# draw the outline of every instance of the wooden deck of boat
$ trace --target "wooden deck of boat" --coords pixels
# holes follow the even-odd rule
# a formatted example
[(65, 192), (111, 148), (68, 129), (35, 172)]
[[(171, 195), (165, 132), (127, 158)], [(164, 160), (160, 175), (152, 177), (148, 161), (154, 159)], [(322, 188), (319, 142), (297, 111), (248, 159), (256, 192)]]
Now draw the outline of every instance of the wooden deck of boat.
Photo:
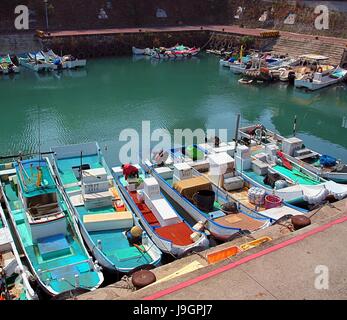
[(246, 215), (241, 213), (236, 213), (238, 214), (230, 214), (214, 220), (216, 222), (222, 225), (235, 228), (238, 228), (242, 230), (247, 230), (251, 232), (252, 232), (259, 229), (264, 225), (265, 221), (256, 220)]
[[(249, 202), (248, 197), (248, 189), (247, 187), (243, 188), (244, 189), (228, 192), (227, 190), (226, 192), (242, 204), (247, 207), (254, 210), (261, 211), (265, 210), (264, 206), (257, 207), (253, 204)], [(209, 176), (209, 170), (208, 172), (200, 173), (203, 175), (207, 178), (210, 179)]]
[(265, 209), (265, 207), (264, 206), (256, 207), (257, 206), (249, 202), (248, 197), (248, 188), (244, 188), (241, 190), (229, 192), (227, 192), (242, 204), (251, 209), (259, 211), (264, 211)]

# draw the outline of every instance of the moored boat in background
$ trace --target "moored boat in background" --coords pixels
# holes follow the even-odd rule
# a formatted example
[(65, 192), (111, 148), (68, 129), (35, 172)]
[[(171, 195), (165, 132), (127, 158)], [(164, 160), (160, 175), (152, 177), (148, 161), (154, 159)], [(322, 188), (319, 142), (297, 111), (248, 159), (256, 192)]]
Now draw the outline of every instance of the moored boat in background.
[(19, 73), (20, 72), (20, 68), (14, 61), (14, 59), (9, 56), (11, 55), (8, 55), (0, 57), (0, 73), (7, 74), (15, 73)]

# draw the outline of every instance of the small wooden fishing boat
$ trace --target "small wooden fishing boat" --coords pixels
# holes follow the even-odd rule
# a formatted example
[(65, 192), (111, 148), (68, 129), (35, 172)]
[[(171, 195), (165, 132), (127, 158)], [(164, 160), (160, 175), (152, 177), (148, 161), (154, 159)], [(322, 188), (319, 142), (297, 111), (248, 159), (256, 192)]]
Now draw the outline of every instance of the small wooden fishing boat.
[[(28, 273), (26, 269), (23, 265), (18, 252), (3, 210), (0, 203), (0, 281), (0, 297), (6, 300), (36, 300), (37, 296), (30, 284), (28, 277)], [(2, 196), (0, 192), (0, 198)]]
[(129, 242), (127, 234), (134, 226), (140, 227), (139, 221), (128, 204), (123, 197), (114, 181), (111, 173), (97, 143), (88, 143), (83, 144), (50, 148), (54, 153), (54, 168), (78, 220), (78, 224), (86, 244), (101, 266), (111, 272), (130, 273), (133, 269), (146, 265), (157, 266), (161, 260), (161, 252), (152, 241), (146, 232), (142, 232), (141, 239), (136, 245)]
[(301, 139), (294, 137), (286, 138), (276, 133), (264, 128), (262, 125), (257, 124), (252, 126), (245, 127), (240, 129), (241, 136), (245, 137), (247, 139), (252, 139), (258, 141), (261, 143), (271, 143), (277, 145), (280, 150), (292, 161), (317, 175), (322, 177), (322, 178), (334, 181), (338, 183), (347, 183), (347, 164), (345, 164), (331, 156), (323, 155), (313, 150), (306, 147)]
[[(166, 162), (163, 164), (157, 165), (149, 160), (146, 160), (143, 164), (146, 170), (150, 170), (151, 174), (155, 177), (163, 191), (167, 194), (196, 221), (202, 223), (212, 236), (222, 241), (226, 241), (245, 232), (252, 232), (270, 225), (270, 219), (253, 210), (250, 210), (238, 202), (235, 206), (235, 200), (230, 197), (226, 192), (210, 182), (206, 177), (202, 176), (194, 170), (186, 163), (174, 163)], [(229, 206), (233, 206), (234, 211), (230, 212), (225, 209)]]
[(115, 167), (113, 170), (122, 192), (138, 216), (142, 224), (152, 239), (163, 252), (168, 253), (176, 257), (181, 257), (189, 253), (204, 250), (209, 246), (209, 242), (205, 234), (200, 231), (193, 228), (188, 224), (172, 206), (165, 196), (160, 192), (160, 188), (158, 183), (152, 175), (141, 170), (140, 179), (141, 183), (134, 183), (130, 179), (126, 180), (123, 175), (120, 167)]
[(98, 265), (90, 257), (84, 245), (71, 209), (60, 187), (56, 182), (56, 178), (48, 158), (43, 158), (41, 156), (37, 159), (33, 159), (12, 163), (4, 170), (0, 170), (0, 186), (13, 228), (22, 250), (27, 260), (29, 268), (44, 291), (51, 296), (80, 287), (89, 290), (95, 290), (103, 281), (103, 276)]

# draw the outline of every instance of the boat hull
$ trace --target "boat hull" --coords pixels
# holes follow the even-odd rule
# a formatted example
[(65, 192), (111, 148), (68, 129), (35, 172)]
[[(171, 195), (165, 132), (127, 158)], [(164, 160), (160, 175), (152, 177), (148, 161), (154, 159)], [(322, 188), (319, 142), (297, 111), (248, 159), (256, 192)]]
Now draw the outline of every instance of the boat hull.
[(117, 183), (123, 195), (126, 199), (137, 216), (140, 220), (142, 225), (152, 240), (158, 247), (162, 251), (176, 257), (181, 257), (186, 255), (194, 251), (201, 251), (205, 249), (209, 246), (209, 240), (204, 236), (200, 237), (199, 241), (188, 246), (179, 246), (175, 245), (171, 242), (158, 236), (153, 230), (147, 222), (145, 222), (138, 208), (124, 186), (120, 182), (117, 178)]

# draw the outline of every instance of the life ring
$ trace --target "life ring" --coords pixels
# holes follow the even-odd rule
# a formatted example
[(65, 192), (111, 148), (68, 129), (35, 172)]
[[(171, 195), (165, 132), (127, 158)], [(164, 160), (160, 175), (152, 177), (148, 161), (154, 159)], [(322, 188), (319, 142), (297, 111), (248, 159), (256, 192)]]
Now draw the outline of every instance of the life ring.
[(320, 66), (317, 70), (317, 72), (322, 73), (323, 72), (323, 68), (321, 67)]

